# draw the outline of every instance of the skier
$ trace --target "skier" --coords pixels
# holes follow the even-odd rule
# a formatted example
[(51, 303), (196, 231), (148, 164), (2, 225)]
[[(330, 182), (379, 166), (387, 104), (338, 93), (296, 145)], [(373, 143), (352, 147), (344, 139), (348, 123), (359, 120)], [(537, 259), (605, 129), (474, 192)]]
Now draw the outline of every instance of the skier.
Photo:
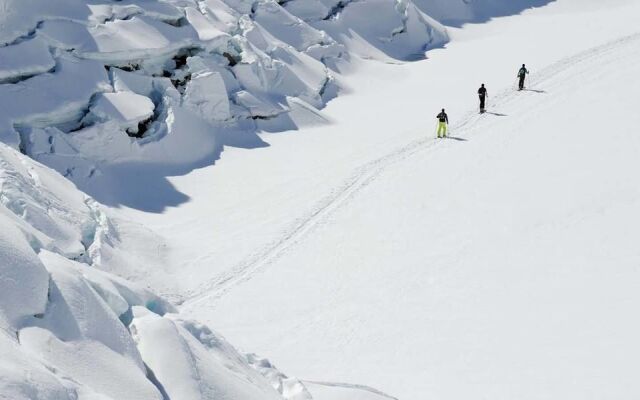
[(485, 84), (482, 84), (478, 91), (479, 98), (480, 102), (480, 113), (484, 113), (485, 111), (485, 102), (487, 95), (488, 97), (487, 90), (485, 87)]
[(525, 64), (523, 64), (518, 73), (519, 83), (519, 89), (520, 91), (524, 89), (524, 86), (526, 75), (530, 73), (529, 72), (526, 67)]
[(447, 133), (448, 120), (448, 116), (445, 111), (445, 109), (441, 109), (443, 110), (437, 115), (438, 122), (437, 137), (440, 138), (445, 138)]

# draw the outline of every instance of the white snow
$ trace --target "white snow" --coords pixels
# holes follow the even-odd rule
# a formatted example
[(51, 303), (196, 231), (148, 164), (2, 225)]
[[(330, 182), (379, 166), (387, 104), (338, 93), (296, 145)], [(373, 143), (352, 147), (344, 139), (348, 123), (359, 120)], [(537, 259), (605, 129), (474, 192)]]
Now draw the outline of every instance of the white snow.
[[(262, 134), (269, 147), (252, 150), (226, 149), (216, 165), (170, 181), (192, 200), (159, 216), (131, 211), (129, 215), (154, 227), (173, 244), (172, 259), (183, 279), (175, 292), (183, 296), (182, 312), (216, 326), (234, 343), (270, 356), (278, 365), (306, 381), (334, 384), (314, 390), (321, 396), (357, 396), (348, 387), (361, 384), (395, 398), (462, 398), (619, 397), (640, 392), (634, 379), (638, 326), (631, 318), (638, 284), (635, 224), (638, 188), (635, 177), (638, 142), (632, 132), (639, 121), (630, 110), (635, 89), (633, 70), (639, 55), (637, 34), (638, 5), (620, 0), (608, 5), (562, 0), (520, 15), (448, 31), (453, 40), (446, 49), (430, 51), (427, 61), (401, 65), (358, 63), (356, 73), (343, 78), (351, 93), (338, 97), (322, 112), (332, 124), (283, 135)], [(434, 142), (435, 114), (445, 106), (452, 120), (453, 135), (467, 140)], [(476, 117), (476, 90), (482, 82), (489, 86), (491, 114)], [(517, 69), (525, 61), (531, 70), (530, 91), (512, 93)], [(362, 396), (382, 395), (359, 391)]]
[[(425, 50), (430, 47), (437, 47), (443, 45), (448, 39), (444, 27), (418, 9), (413, 3), (406, 1), (397, 2), (392, 0), (368, 0), (366, 1), (350, 1), (339, 14), (339, 18), (324, 19), (313, 23), (316, 28), (324, 30), (331, 36), (345, 45), (348, 50), (363, 57), (387, 60), (392, 59), (404, 59), (423, 58)], [(372, 15), (377, 19), (372, 23)]]
[(134, 128), (137, 133), (137, 125), (153, 116), (154, 106), (153, 102), (149, 98), (130, 92), (120, 92), (116, 93), (106, 93), (98, 95), (90, 108), (90, 112), (95, 115), (98, 119), (106, 121), (111, 120), (117, 122), (121, 128), (128, 129)]
[(216, 72), (204, 72), (193, 75), (185, 91), (184, 103), (190, 108), (196, 111), (200, 116), (206, 120), (219, 121), (224, 121), (231, 118), (231, 111), (226, 87), (223, 79), (220, 73)]
[(54, 72), (36, 76), (28, 80), (11, 85), (0, 85), (0, 101), (4, 105), (0, 111), (0, 139), (5, 143), (17, 147), (20, 142), (15, 128), (27, 129), (69, 124), (80, 119), (92, 96), (95, 93), (109, 90), (108, 76), (102, 65), (94, 62), (77, 60), (63, 55), (58, 61), (58, 65)]
[[(251, 366), (247, 360), (222, 338), (203, 325), (179, 318), (172, 305), (140, 284), (130, 282), (105, 271), (114, 271), (124, 276), (133, 275), (142, 280), (141, 270), (159, 275), (158, 271), (147, 270), (150, 261), (161, 270), (161, 253), (154, 254), (163, 244), (161, 239), (136, 225), (113, 216), (100, 205), (79, 191), (61, 175), (0, 143), (0, 320), (0, 397), (15, 400), (47, 399), (112, 400), (165, 399), (168, 392), (175, 398), (280, 399), (280, 392)], [(154, 340), (154, 328), (147, 332), (146, 321), (175, 328), (178, 336), (161, 335)], [(184, 380), (178, 387), (193, 385), (187, 392), (174, 392), (173, 376), (184, 377), (194, 373), (193, 381)], [(185, 343), (184, 352), (166, 343), (174, 339)], [(159, 354), (172, 362), (165, 365), (155, 365)]]
[[(144, 309), (134, 308), (134, 319), (132, 323), (132, 334), (136, 340), (141, 353), (157, 379), (161, 382), (168, 397), (176, 400), (229, 398), (238, 399), (276, 399), (281, 398), (267, 381), (253, 371), (247, 363), (239, 361), (232, 364), (216, 355), (209, 354), (208, 349), (190, 332), (178, 323), (166, 318), (162, 318)], [(214, 337), (207, 338), (214, 344), (218, 340)], [(239, 356), (234, 359), (239, 360)]]
[(305, 382), (305, 386), (310, 393), (313, 399), (318, 400), (384, 400), (393, 399), (395, 398), (380, 392), (375, 389), (364, 386), (350, 384), (332, 383), (327, 383)]
[(27, 356), (24, 351), (17, 342), (15, 338), (11, 339), (4, 335), (0, 335), (0, 380), (0, 389), (3, 397), (8, 399), (23, 400), (30, 400), (36, 398), (45, 398), (55, 400), (70, 400), (74, 398), (71, 392), (44, 366)]
[[(0, 137), (3, 142), (21, 150), (62, 173), (103, 202), (136, 206), (135, 202), (119, 198), (109, 199), (94, 188), (106, 186), (102, 177), (112, 175), (112, 168), (123, 160), (144, 160), (152, 164), (167, 157), (176, 160), (175, 169), (185, 171), (214, 161), (225, 144), (253, 147), (262, 145), (255, 132), (272, 131), (315, 125), (324, 118), (315, 116), (337, 92), (336, 71), (347, 67), (352, 53), (380, 60), (422, 58), (425, 50), (442, 45), (447, 38), (445, 28), (407, 1), (377, 0), (349, 3), (342, 10), (337, 2), (281, 4), (272, 0), (250, 1), (213, 0), (205, 1), (174, 1), (132, 0), (113, 4), (83, 0), (65, 0), (56, 4), (41, 4), (34, 0), (21, 2), (3, 0), (0, 5), (4, 11), (0, 32), (0, 41), (7, 45), (0, 48), (0, 82), (23, 82), (0, 87), (0, 100), (10, 106), (0, 112)], [(215, 144), (183, 149), (179, 157), (165, 151), (175, 146), (173, 117), (186, 114), (197, 119), (188, 130), (198, 137), (210, 136)], [(295, 97), (311, 107), (301, 119), (299, 108), (287, 106)], [(150, 102), (121, 91), (131, 91), (152, 101), (154, 113), (149, 115)], [(372, 25), (368, 15), (378, 13), (378, 23)], [(325, 15), (318, 19), (310, 16), (322, 8)], [(133, 143), (128, 140), (127, 135), (143, 137)], [(47, 146), (47, 142), (58, 142), (57, 146)], [(98, 142), (101, 147), (100, 153), (94, 150)], [(343, 11), (330, 15), (336, 7)], [(277, 121), (261, 122), (277, 116)]]
[(0, 267), (0, 275), (2, 279), (2, 290), (0, 294), (0, 302), (2, 306), (0, 313), (0, 330), (5, 331), (10, 326), (20, 323), (26, 317), (43, 313), (45, 309), (47, 291), (49, 282), (49, 278), (44, 267), (33, 252), (26, 239), (16, 226), (14, 221), (6, 216), (8, 210), (2, 205), (0, 217), (3, 228), (0, 234), (0, 256), (2, 260)]
[[(489, 19), (502, 16), (515, 14), (532, 7), (538, 7), (545, 6), (548, 2), (544, 0), (476, 0), (472, 1), (462, 0), (412, 0), (416, 5), (427, 13), (432, 17), (449, 25), (457, 25), (472, 22), (484, 22)], [(590, 6), (588, 1), (583, 4), (583, 9)]]
[(55, 62), (46, 43), (38, 39), (33, 39), (21, 43), (14, 46), (0, 47), (0, 82), (4, 83), (47, 72), (55, 67)]
[[(0, 399), (139, 399), (316, 400), (447, 399), (632, 398), (638, 395), (639, 326), (633, 318), (640, 284), (637, 221), (640, 191), (637, 178), (639, 141), (633, 133), (640, 122), (636, 109), (640, 5), (631, 0), (349, 0), (122, 0), (0, 0)], [(452, 122), (449, 140), (434, 140), (435, 115), (445, 106)], [(483, 82), (489, 87), (489, 114), (476, 115), (476, 89)], [(515, 72), (524, 61), (531, 71), (527, 91), (514, 92)], [(260, 355), (243, 353), (230, 344), (268, 356), (291, 377)]]

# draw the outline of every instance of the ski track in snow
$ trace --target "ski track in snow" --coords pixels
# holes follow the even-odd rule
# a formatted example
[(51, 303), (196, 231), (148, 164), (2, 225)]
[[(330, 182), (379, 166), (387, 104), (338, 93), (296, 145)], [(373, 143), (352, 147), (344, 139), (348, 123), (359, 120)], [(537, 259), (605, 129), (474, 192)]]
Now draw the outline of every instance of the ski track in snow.
[(315, 384), (321, 386), (342, 388), (347, 389), (358, 390), (367, 392), (386, 398), (393, 400), (400, 400), (397, 398), (392, 396), (378, 390), (374, 388), (364, 385), (354, 384), (335, 382), (326, 382), (318, 381), (304, 380), (303, 383)]
[[(321, 201), (304, 217), (297, 220), (280, 238), (246, 260), (205, 283), (197, 290), (182, 296), (180, 302), (183, 308), (195, 306), (210, 299), (212, 305), (237, 285), (249, 280), (283, 255), (337, 210), (343, 207), (360, 191), (374, 181), (390, 166), (406, 160), (418, 154), (432, 151), (440, 147), (454, 145), (451, 141), (444, 141), (429, 137), (425, 137), (411, 142), (385, 155), (358, 168), (353, 175), (333, 190), (331, 194)], [(614, 52), (625, 46), (640, 40), (640, 31), (589, 49), (559, 61), (530, 76), (529, 85), (533, 82), (537, 87), (550, 80), (560, 73), (575, 68), (579, 64), (592, 59), (602, 59), (604, 63), (616, 62), (615, 59), (604, 57), (607, 53)], [(461, 120), (450, 128), (448, 133), (454, 139), (465, 139), (465, 133), (479, 120), (486, 117), (471, 110)], [(492, 99), (491, 108), (496, 108), (508, 103), (518, 96), (515, 87), (505, 89)]]

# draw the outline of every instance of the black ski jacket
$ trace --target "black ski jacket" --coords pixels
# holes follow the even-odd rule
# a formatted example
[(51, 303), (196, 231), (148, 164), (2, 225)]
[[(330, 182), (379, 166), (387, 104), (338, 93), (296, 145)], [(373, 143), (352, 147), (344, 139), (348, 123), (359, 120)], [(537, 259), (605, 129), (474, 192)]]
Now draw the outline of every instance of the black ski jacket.
[(448, 125), (448, 115), (444, 112), (442, 112), (437, 115), (437, 119), (441, 122), (446, 122)]
[(481, 87), (478, 91), (478, 95), (481, 97), (485, 97), (487, 94), (487, 89), (485, 87)]
[(520, 69), (518, 73), (518, 77), (523, 77), (530, 72), (525, 68), (524, 67)]

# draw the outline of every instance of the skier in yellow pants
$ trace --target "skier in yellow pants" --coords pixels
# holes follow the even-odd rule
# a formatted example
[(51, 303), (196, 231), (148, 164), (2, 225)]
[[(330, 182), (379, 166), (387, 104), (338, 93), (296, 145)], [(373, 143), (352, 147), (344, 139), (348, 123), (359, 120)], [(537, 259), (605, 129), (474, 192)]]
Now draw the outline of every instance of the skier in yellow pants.
[(438, 119), (437, 137), (440, 138), (445, 138), (447, 133), (448, 121), (448, 117), (445, 111), (445, 109), (442, 109), (441, 113), (438, 114), (436, 118)]

